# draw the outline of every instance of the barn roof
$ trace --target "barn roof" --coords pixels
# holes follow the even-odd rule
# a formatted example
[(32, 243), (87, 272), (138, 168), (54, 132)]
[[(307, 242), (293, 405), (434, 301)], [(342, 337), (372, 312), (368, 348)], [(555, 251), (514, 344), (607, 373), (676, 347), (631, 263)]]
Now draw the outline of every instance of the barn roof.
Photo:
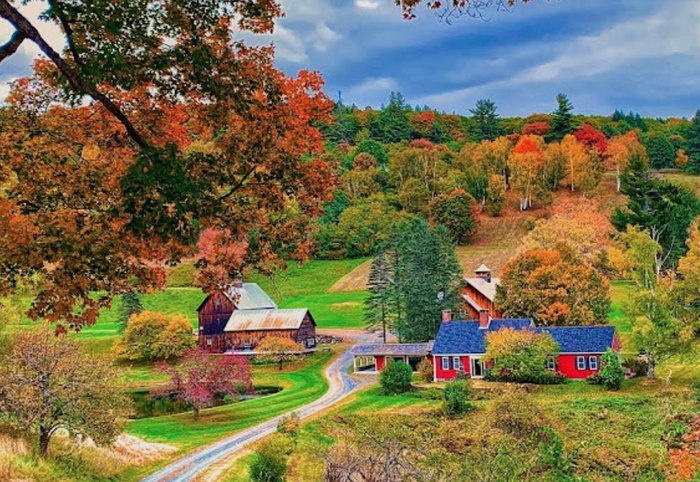
[(489, 281), (482, 278), (464, 278), (464, 281), (475, 288), (478, 291), (484, 295), (489, 301), (494, 301), (496, 293), (496, 288), (499, 283), (500, 285), (500, 278), (493, 278)]
[[(532, 328), (532, 321), (528, 319), (492, 319), (487, 329), (480, 329), (478, 321), (461, 321), (443, 322), (440, 326), (432, 351), (436, 355), (469, 354), (481, 354), (486, 352), (486, 334), (503, 328), (520, 329)], [(611, 326), (580, 326), (576, 327), (543, 327), (533, 328), (538, 332), (546, 332), (550, 334), (560, 347), (560, 353), (603, 353), (607, 348), (612, 347), (615, 334), (615, 328)]]
[(360, 356), (365, 355), (369, 356), (374, 355), (387, 355), (391, 356), (395, 355), (399, 356), (403, 355), (410, 356), (426, 356), (431, 350), (432, 346), (432, 342), (427, 343), (409, 343), (387, 344), (375, 344), (355, 345), (351, 350), (351, 354)]
[(479, 328), (479, 321), (456, 321), (444, 322), (441, 324), (433, 346), (433, 354), (478, 354), (485, 353), (486, 349), (486, 333), (499, 330), (503, 328), (522, 329), (533, 326), (531, 319), (492, 319), (487, 329)]
[[(257, 283), (243, 283), (239, 286), (233, 285), (229, 285), (220, 291), (240, 310), (254, 309), (276, 309), (277, 305)], [(199, 311), (209, 298), (208, 295), (196, 310)]]
[(298, 309), (255, 309), (237, 310), (233, 312), (224, 329), (224, 332), (247, 331), (282, 330), (288, 330), (299, 329), (305, 317), (310, 312), (305, 308)]
[(602, 353), (608, 348), (612, 348), (615, 335), (615, 328), (611, 326), (571, 326), (567, 327), (545, 327), (535, 328), (539, 332), (548, 332), (558, 344), (560, 348), (560, 353)]

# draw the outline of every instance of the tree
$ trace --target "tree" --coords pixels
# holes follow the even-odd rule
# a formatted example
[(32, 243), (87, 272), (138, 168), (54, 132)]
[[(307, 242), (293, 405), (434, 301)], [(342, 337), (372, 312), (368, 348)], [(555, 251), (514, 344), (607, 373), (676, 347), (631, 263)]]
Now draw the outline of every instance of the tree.
[(555, 250), (533, 249), (521, 252), (504, 266), (500, 284), (497, 289), (495, 302), (507, 317), (532, 317), (538, 325), (558, 326), (563, 325), (585, 325), (606, 324), (610, 307), (609, 281), (593, 267), (578, 257), (572, 250), (560, 245)]
[(607, 390), (619, 390), (624, 379), (624, 371), (618, 354), (611, 349), (609, 347), (603, 354), (601, 358), (601, 368), (598, 374), (591, 377), (591, 382), (603, 385)]
[(672, 294), (674, 290), (673, 278), (668, 276), (664, 277), (659, 269), (659, 259), (663, 251), (663, 247), (646, 232), (630, 225), (626, 231), (620, 236), (625, 248), (624, 253), (639, 289), (631, 298), (624, 309), (626, 317), (632, 325), (633, 341), (636, 347), (644, 353), (648, 362), (648, 378), (654, 378), (656, 365), (674, 355), (687, 349), (693, 338), (694, 325), (685, 325), (674, 315), (675, 303)]
[(397, 92), (391, 92), (389, 103), (370, 123), (369, 127), (371, 135), (373, 139), (383, 143), (393, 143), (411, 139), (412, 129), (407, 114), (409, 110), (402, 95)]
[(276, 363), (278, 366), (278, 370), (282, 370), (283, 364), (296, 360), (305, 350), (303, 346), (299, 343), (290, 338), (273, 336), (267, 336), (260, 342), (256, 348), (257, 353), (257, 358), (262, 361), (270, 363)]
[(621, 189), (621, 174), (629, 165), (640, 166), (648, 165), (649, 162), (646, 150), (639, 142), (637, 135), (633, 131), (621, 136), (615, 137), (609, 141), (604, 160), (608, 168), (616, 172), (617, 187), (618, 193)]
[(445, 2), (430, 0), (397, 0), (396, 4), (402, 6), (404, 18), (409, 19), (415, 18), (415, 8), (421, 4), (425, 4), (427, 8), (438, 11), (440, 16), (449, 22), (451, 18), (460, 17), (463, 15), (480, 18), (483, 16), (485, 10), (492, 8), (500, 9), (513, 7), (518, 3), (528, 3), (529, 0), (495, 0), (452, 0)]
[(670, 168), (674, 166), (674, 162), (676, 155), (676, 150), (674, 146), (664, 134), (650, 134), (644, 140), (644, 145), (648, 154), (651, 166), (656, 169)]
[(92, 438), (98, 444), (108, 444), (121, 432), (123, 418), (126, 414), (127, 402), (122, 389), (117, 382), (117, 374), (105, 359), (84, 354), (77, 343), (56, 335), (46, 326), (39, 329), (22, 333), (15, 336), (11, 350), (0, 358), (0, 412), (5, 414), (11, 425), (38, 436), (38, 452), (41, 457), (47, 457), (50, 440), (59, 428), (67, 429), (71, 434)]
[(473, 389), (469, 380), (465, 378), (458, 378), (447, 383), (443, 391), (443, 412), (448, 416), (454, 416), (463, 414), (472, 409), (473, 407), (469, 400), (473, 395)]
[(575, 128), (573, 120), (573, 106), (568, 98), (565, 94), (561, 93), (556, 96), (557, 108), (552, 114), (552, 128), (550, 136), (550, 140), (562, 140), (567, 134), (571, 134)]
[(685, 243), (691, 222), (700, 212), (700, 200), (693, 192), (683, 187), (652, 177), (647, 166), (636, 161), (622, 176), (622, 191), (628, 198), (627, 205), (616, 209), (610, 219), (618, 231), (625, 231), (628, 225), (636, 226), (648, 232), (654, 241), (658, 242), (662, 249), (657, 261), (657, 270), (660, 271), (667, 266), (675, 266), (679, 258), (686, 253), (687, 247)]
[[(333, 104), (321, 92), (321, 76), (303, 71), (296, 78), (287, 77), (274, 67), (272, 49), (230, 40), (232, 24), (245, 31), (270, 32), (280, 9), (276, 3), (241, 0), (198, 2), (188, 0), (172, 4), (149, 0), (118, 4), (80, 0), (49, 2), (41, 17), (62, 31), (68, 48), (62, 53), (54, 51), (31, 22), (6, 0), (1, 0), (0, 15), (16, 30), (12, 43), (33, 42), (47, 58), (36, 62), (34, 77), (15, 81), (0, 123), (1, 179), (13, 179), (6, 197), (0, 198), (0, 265), (14, 267), (0, 273), (0, 296), (10, 293), (18, 281), (36, 276), (41, 284), (28, 315), (78, 328), (95, 322), (99, 309), (108, 306), (112, 297), (130, 291), (144, 292), (163, 287), (165, 266), (195, 252), (199, 235), (206, 229), (221, 230), (220, 244), (246, 246), (245, 255), (228, 261), (201, 259), (201, 270), (216, 271), (215, 285), (239, 274), (243, 264), (270, 270), (284, 265), (284, 260), (309, 257), (312, 230), (308, 229), (334, 189), (335, 179), (327, 163), (313, 156), (324, 148), (317, 126), (329, 121)], [(15, 50), (3, 46), (0, 61), (4, 63)]]
[(549, 122), (543, 121), (530, 122), (532, 123), (525, 124), (521, 130), (521, 134), (526, 135), (546, 136), (551, 130), (551, 126)]
[(411, 366), (400, 361), (389, 361), (385, 368), (381, 371), (379, 380), (383, 395), (394, 395), (404, 393), (410, 391), (411, 387), (412, 371)]
[(544, 160), (544, 142), (542, 138), (535, 136), (521, 136), (518, 142), (511, 152), (508, 163), (510, 170), (510, 184), (513, 190), (517, 192), (520, 196), (520, 210), (523, 211), (532, 207), (533, 202), (533, 198), (541, 198), (544, 193), (549, 191), (544, 184), (545, 179), (543, 174)]
[(253, 453), (253, 458), (250, 464), (250, 479), (254, 482), (284, 482), (289, 456), (292, 451), (292, 445), (288, 437), (280, 434), (275, 434), (263, 441)]
[(458, 189), (448, 194), (444, 194), (437, 197), (431, 201), (429, 209), (430, 215), (430, 220), (433, 225), (441, 225), (445, 227), (454, 241), (458, 244), (463, 244), (467, 241), (476, 233), (478, 222), (475, 211), (476, 204), (473, 198), (463, 190)]
[(502, 212), (505, 199), (505, 195), (506, 189), (504, 176), (496, 174), (491, 174), (488, 179), (488, 182), (486, 198), (486, 206), (488, 213), (492, 216), (499, 216)]
[(376, 159), (378, 167), (382, 169), (385, 169), (388, 163), (388, 156), (383, 145), (375, 140), (367, 139), (359, 143), (354, 154), (355, 157), (363, 153), (369, 154)]
[(251, 392), (253, 388), (251, 367), (248, 358), (242, 356), (222, 355), (212, 355), (198, 349), (192, 349), (186, 353), (177, 365), (170, 365), (163, 362), (158, 366), (162, 372), (170, 376), (169, 385), (163, 389), (164, 393), (173, 394), (180, 400), (186, 402), (192, 406), (194, 419), (199, 420), (201, 409), (210, 406), (218, 396), (228, 395), (232, 397)]
[(473, 140), (479, 141), (486, 140), (493, 140), (500, 135), (501, 130), (499, 124), (496, 104), (492, 101), (488, 99), (479, 99), (474, 108), (469, 110), (472, 115), (472, 119), (476, 127), (471, 133)]
[(387, 328), (392, 328), (392, 305), (395, 298), (393, 276), (393, 268), (391, 262), (390, 254), (385, 250), (381, 250), (374, 257), (371, 264), (368, 278), (367, 287), (370, 293), (365, 300), (364, 316), (368, 329), (373, 329), (381, 325), (383, 342), (387, 343)]
[(688, 157), (689, 161), (686, 166), (687, 171), (695, 173), (700, 173), (700, 110), (697, 110), (690, 124), (686, 129), (684, 133), (684, 137), (686, 141), (684, 146), (684, 150)]
[(191, 324), (188, 319), (181, 315), (170, 316), (163, 313), (150, 311), (144, 311), (130, 317), (121, 339), (115, 342), (113, 350), (118, 358), (129, 360), (165, 360), (180, 357), (194, 345), (194, 338)]
[(559, 347), (550, 334), (543, 332), (539, 333), (529, 329), (517, 330), (508, 328), (486, 333), (486, 352), (485, 357), (493, 363), (489, 370), (489, 375), (498, 380), (511, 381), (522, 383), (546, 383), (553, 380), (553, 375), (547, 368), (547, 358), (552, 357), (556, 358), (559, 352)]
[(604, 133), (588, 124), (584, 124), (581, 128), (573, 132), (574, 137), (589, 150), (593, 151), (600, 156), (602, 156), (606, 153), (608, 141)]
[(139, 293), (126, 293), (121, 298), (121, 303), (118, 316), (119, 331), (124, 331), (127, 325), (129, 318), (133, 315), (140, 314), (143, 310), (143, 305), (141, 301)]
[(598, 157), (588, 150), (572, 135), (565, 135), (561, 143), (561, 151), (566, 167), (566, 175), (565, 180), (569, 185), (572, 192), (577, 188), (585, 193), (590, 193), (596, 188), (600, 181), (602, 173), (598, 161)]

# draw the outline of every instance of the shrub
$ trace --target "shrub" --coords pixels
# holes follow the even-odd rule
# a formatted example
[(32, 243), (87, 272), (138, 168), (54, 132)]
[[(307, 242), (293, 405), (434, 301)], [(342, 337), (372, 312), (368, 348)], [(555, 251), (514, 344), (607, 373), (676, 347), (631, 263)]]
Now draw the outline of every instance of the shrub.
[(427, 383), (432, 383), (434, 375), (433, 364), (430, 358), (426, 357), (418, 364), (417, 368), (418, 374), (421, 380)]
[(291, 443), (288, 437), (279, 433), (262, 442), (254, 453), (252, 461), (250, 465), (250, 479), (255, 482), (284, 482), (288, 461), (288, 457), (291, 452)]
[(443, 393), (443, 411), (448, 416), (453, 416), (462, 414), (470, 410), (472, 406), (469, 401), (473, 393), (473, 390), (470, 381), (464, 378), (458, 378), (447, 383)]
[(115, 343), (113, 350), (118, 358), (129, 360), (162, 360), (180, 357), (195, 344), (190, 322), (182, 315), (169, 316), (163, 313), (151, 311), (144, 311), (130, 317), (121, 339)]
[(557, 383), (560, 379), (546, 368), (547, 356), (557, 356), (560, 349), (549, 333), (537, 333), (531, 330), (502, 329), (487, 334), (487, 345), (486, 358), (494, 361), (489, 371), (492, 377), (497, 380), (524, 383)]
[(647, 374), (648, 368), (648, 361), (646, 358), (637, 356), (633, 358), (627, 358), (622, 362), (622, 366), (632, 374), (632, 376), (643, 376)]
[(692, 385), (693, 395), (694, 400), (696, 404), (700, 406), (700, 378), (694, 381)]
[(409, 391), (411, 387), (412, 370), (410, 365), (400, 362), (389, 362), (380, 375), (380, 384), (382, 388), (382, 392), (387, 395), (404, 393)]
[(601, 369), (599, 373), (602, 384), (607, 390), (617, 390), (619, 389), (624, 378), (624, 373), (618, 355), (612, 350), (609, 347), (602, 356), (601, 361)]

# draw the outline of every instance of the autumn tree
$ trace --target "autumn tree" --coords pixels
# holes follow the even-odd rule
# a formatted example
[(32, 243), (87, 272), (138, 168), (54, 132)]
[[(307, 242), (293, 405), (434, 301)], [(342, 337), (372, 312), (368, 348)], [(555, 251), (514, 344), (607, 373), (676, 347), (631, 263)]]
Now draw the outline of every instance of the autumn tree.
[(249, 360), (245, 356), (219, 355), (212, 355), (198, 349), (191, 349), (175, 366), (163, 362), (159, 366), (160, 370), (170, 377), (169, 383), (162, 391), (163, 393), (174, 394), (176, 398), (192, 405), (194, 419), (199, 420), (201, 409), (211, 406), (217, 397), (227, 395), (232, 397), (251, 392), (253, 388), (251, 366)]
[(522, 136), (510, 154), (508, 163), (510, 171), (510, 184), (513, 190), (520, 195), (520, 211), (526, 210), (532, 207), (534, 198), (542, 198), (545, 191), (543, 171), (544, 163), (544, 141), (541, 137), (533, 136)]
[(0, 411), (10, 423), (19, 429), (37, 436), (39, 456), (46, 457), (51, 439), (58, 429), (67, 429), (71, 434), (93, 439), (98, 444), (108, 444), (120, 433), (128, 404), (122, 389), (117, 382), (117, 375), (104, 357), (98, 358), (84, 354), (78, 344), (56, 335), (47, 326), (35, 330), (21, 333), (14, 337), (11, 351), (0, 356), (0, 368), (3, 374), (0, 378)]
[(478, 143), (468, 143), (464, 145), (452, 163), (452, 167), (460, 172), (464, 177), (466, 190), (481, 204), (485, 205), (489, 182), (489, 176), (494, 175), (503, 176), (503, 187), (506, 188), (507, 163), (512, 146), (511, 142), (505, 137), (500, 137), (492, 141), (485, 140)]
[(471, 133), (473, 139), (477, 141), (486, 140), (492, 140), (499, 136), (501, 131), (499, 124), (499, 117), (497, 113), (497, 108), (495, 103), (488, 99), (480, 99), (470, 111), (475, 128)]
[(552, 128), (550, 136), (551, 140), (562, 140), (567, 134), (571, 134), (575, 129), (573, 117), (573, 106), (568, 98), (565, 94), (561, 93), (556, 96), (557, 108), (552, 114)]
[(423, 4), (429, 9), (436, 11), (440, 18), (446, 19), (448, 22), (452, 19), (466, 15), (471, 17), (482, 18), (486, 10), (491, 9), (496, 9), (496, 10), (513, 7), (519, 3), (525, 4), (530, 0), (451, 0), (446, 2), (433, 0), (395, 0), (396, 5), (400, 5), (403, 10), (404, 19), (413, 19), (416, 15), (415, 11), (418, 6)]
[(549, 122), (543, 121), (530, 122), (532, 123), (525, 124), (521, 130), (521, 134), (526, 135), (546, 136), (551, 130), (551, 126)]
[(581, 128), (573, 132), (574, 137), (589, 150), (594, 152), (600, 156), (605, 155), (607, 149), (608, 141), (606, 136), (604, 133), (588, 124), (584, 124)]
[(504, 176), (497, 174), (491, 174), (488, 179), (488, 182), (486, 196), (486, 206), (488, 213), (492, 216), (499, 216), (502, 212), (505, 201), (505, 195), (506, 189)]
[(576, 189), (580, 190), (585, 193), (590, 193), (596, 188), (600, 181), (602, 173), (597, 156), (593, 156), (573, 135), (565, 135), (561, 143), (561, 151), (566, 167), (566, 173), (565, 182), (569, 185), (572, 192)]
[(469, 194), (462, 190), (456, 190), (448, 194), (444, 194), (437, 197), (431, 201), (429, 208), (430, 220), (433, 225), (441, 225), (445, 227), (454, 241), (458, 244), (463, 244), (467, 241), (476, 233), (478, 222), (475, 211), (475, 201)]
[(126, 360), (162, 360), (175, 358), (181, 356), (192, 347), (195, 341), (191, 323), (183, 315), (176, 315), (170, 316), (163, 313), (150, 311), (144, 311), (130, 317), (125, 328), (121, 339), (115, 342), (113, 350), (117, 357)]
[(622, 136), (615, 137), (609, 141), (604, 161), (609, 170), (614, 170), (616, 174), (617, 187), (618, 193), (621, 189), (621, 173), (624, 172), (629, 165), (643, 166), (648, 164), (648, 158), (646, 150), (634, 132), (631, 132)]
[(563, 152), (561, 143), (554, 141), (547, 144), (544, 154), (544, 158), (543, 175), (546, 186), (549, 190), (554, 191), (559, 187), (559, 185), (566, 176), (567, 170), (567, 161), (565, 153)]
[(606, 324), (610, 307), (609, 282), (603, 275), (565, 246), (561, 246), (554, 250), (534, 249), (521, 252), (504, 266), (500, 284), (497, 288), (496, 303), (507, 317), (532, 317), (538, 325), (556, 326), (561, 325), (585, 325)]
[(555, 360), (559, 352), (559, 346), (549, 333), (536, 331), (529, 329), (517, 330), (507, 328), (496, 331), (488, 332), (486, 336), (486, 359), (491, 360), (492, 364), (489, 369), (489, 374), (498, 380), (511, 381), (521, 383), (545, 383), (552, 380), (552, 374), (547, 368), (547, 358), (552, 356)]
[(313, 156), (324, 148), (317, 125), (328, 122), (333, 105), (321, 91), (321, 76), (303, 71), (296, 78), (287, 77), (274, 67), (272, 48), (248, 46), (244, 40), (231, 41), (231, 29), (261, 33), (270, 32), (281, 10), (275, 2), (226, 1), (165, 3), (153, 1), (115, 5), (111, 2), (48, 2), (41, 18), (56, 25), (66, 41), (66, 50), (57, 53), (33, 25), (10, 1), (0, 2), (0, 16), (16, 29), (10, 45), (3, 46), (0, 62), (6, 62), (22, 42), (35, 44), (46, 58), (35, 63), (35, 76), (15, 82), (0, 124), (0, 184), (8, 186), (0, 202), (0, 265), (13, 268), (0, 272), (0, 296), (11, 292), (19, 281), (36, 276), (42, 281), (29, 314), (78, 328), (95, 322), (99, 308), (109, 306), (112, 296), (132, 292), (144, 292), (164, 286), (166, 265), (197, 251), (196, 241), (205, 229), (220, 230), (221, 255), (229, 247), (246, 249), (242, 257), (199, 260), (200, 269), (210, 272), (208, 289), (239, 274), (244, 265), (269, 270), (285, 265), (283, 260), (308, 257), (312, 242), (311, 223), (334, 190), (335, 179), (327, 163)]
[(284, 363), (288, 363), (297, 359), (305, 350), (304, 346), (292, 339), (287, 337), (267, 336), (257, 345), (256, 350), (257, 353), (256, 357), (260, 360), (269, 363), (274, 363), (278, 365), (278, 369), (282, 370)]
[(397, 189), (401, 205), (410, 212), (427, 214), (429, 202), (440, 193), (444, 175), (447, 171), (447, 164), (443, 159), (444, 147), (436, 146), (425, 140), (412, 141), (409, 147), (400, 151), (390, 158), (389, 166), (390, 178)]

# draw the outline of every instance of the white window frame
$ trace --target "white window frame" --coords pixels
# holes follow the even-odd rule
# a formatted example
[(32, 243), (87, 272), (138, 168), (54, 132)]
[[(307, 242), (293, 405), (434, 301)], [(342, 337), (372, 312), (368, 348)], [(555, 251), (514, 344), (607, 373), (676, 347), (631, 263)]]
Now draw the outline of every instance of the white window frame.
[(548, 370), (552, 371), (556, 371), (556, 361), (554, 357), (552, 356), (548, 356), (546, 361), (547, 367)]
[(461, 360), (459, 356), (453, 356), (452, 359), (453, 369), (456, 370), (460, 370), (461, 368)]
[(442, 370), (449, 370), (450, 368), (450, 361), (449, 357), (444, 356), (442, 357), (441, 358), (441, 366)]
[(316, 339), (314, 338), (308, 338), (307, 341), (307, 347), (310, 348), (315, 347), (316, 345)]
[(592, 370), (598, 370), (599, 368), (599, 364), (598, 357), (596, 356), (589, 356), (589, 361), (588, 359), (589, 364), (589, 368)]
[(576, 359), (576, 366), (577, 370), (582, 371), (586, 369), (586, 357), (584, 356), (577, 356)]
[(213, 345), (213, 341), (211, 336), (207, 336), (206, 338), (205, 336), (206, 346), (208, 347), (212, 347)]

